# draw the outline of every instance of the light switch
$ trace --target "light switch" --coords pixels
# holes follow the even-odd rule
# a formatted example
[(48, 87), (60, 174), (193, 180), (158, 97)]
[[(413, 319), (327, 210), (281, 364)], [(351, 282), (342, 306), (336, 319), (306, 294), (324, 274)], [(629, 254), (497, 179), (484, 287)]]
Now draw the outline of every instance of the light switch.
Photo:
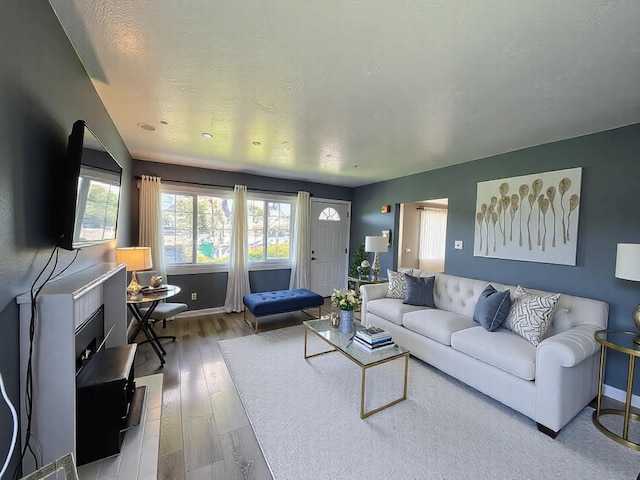
[(463, 241), (459, 240), (455, 240), (457, 241), (454, 241), (454, 248), (457, 249), (462, 250), (463, 248)]

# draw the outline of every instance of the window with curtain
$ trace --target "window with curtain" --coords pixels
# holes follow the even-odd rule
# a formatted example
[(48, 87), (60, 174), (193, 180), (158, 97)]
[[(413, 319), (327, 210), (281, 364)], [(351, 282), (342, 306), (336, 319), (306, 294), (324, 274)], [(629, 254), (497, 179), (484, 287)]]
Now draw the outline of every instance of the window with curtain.
[[(214, 270), (228, 268), (231, 242), (231, 216), (233, 209), (232, 191), (217, 189), (196, 189), (189, 187), (163, 185), (162, 202), (162, 212), (166, 263), (175, 271), (175, 267), (202, 266), (210, 265)], [(290, 267), (290, 243), (293, 225), (292, 216), (295, 197), (288, 197), (250, 192), (248, 196), (247, 214), (249, 229), (249, 261), (254, 269), (272, 265), (282, 268)]]
[(419, 269), (432, 272), (444, 272), (446, 237), (447, 210), (443, 209), (424, 207), (421, 212), (420, 219), (420, 226), (419, 249), (418, 255), (419, 259)]

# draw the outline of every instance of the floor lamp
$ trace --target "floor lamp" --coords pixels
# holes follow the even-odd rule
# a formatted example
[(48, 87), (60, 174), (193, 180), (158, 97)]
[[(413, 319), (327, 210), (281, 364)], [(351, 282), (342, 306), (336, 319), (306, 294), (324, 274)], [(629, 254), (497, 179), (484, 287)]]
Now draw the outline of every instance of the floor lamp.
[(379, 253), (386, 253), (388, 250), (388, 238), (383, 236), (365, 236), (365, 251), (370, 253), (374, 253), (374, 259), (372, 269), (372, 280), (379, 280), (380, 267), (379, 258)]
[(126, 270), (132, 272), (131, 281), (127, 288), (127, 293), (130, 297), (134, 297), (140, 292), (141, 288), (137, 281), (136, 275), (136, 271), (141, 270), (146, 270), (152, 268), (152, 260), (150, 247), (128, 247), (124, 248), (116, 248), (116, 263), (120, 264), (122, 263), (126, 264)]

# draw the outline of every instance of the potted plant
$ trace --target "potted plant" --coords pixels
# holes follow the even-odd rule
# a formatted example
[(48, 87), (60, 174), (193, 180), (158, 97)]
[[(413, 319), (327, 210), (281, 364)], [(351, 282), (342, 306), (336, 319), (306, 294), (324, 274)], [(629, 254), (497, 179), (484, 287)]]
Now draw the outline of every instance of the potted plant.
[[(350, 266), (349, 273), (350, 277), (365, 278), (369, 274), (368, 255), (365, 251), (365, 247), (364, 242), (358, 245), (358, 249), (354, 252)], [(364, 261), (366, 264), (362, 265)]]

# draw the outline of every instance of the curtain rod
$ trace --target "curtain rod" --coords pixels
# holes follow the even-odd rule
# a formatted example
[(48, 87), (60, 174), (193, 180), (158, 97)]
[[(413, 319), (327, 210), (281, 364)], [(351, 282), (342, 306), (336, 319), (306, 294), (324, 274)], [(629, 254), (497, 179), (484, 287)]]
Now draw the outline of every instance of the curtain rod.
[[(173, 183), (177, 183), (211, 187), (224, 188), (233, 190), (233, 187), (226, 185), (219, 185), (206, 183), (187, 181), (180, 181), (163, 178), (164, 181)], [(248, 190), (255, 191), (270, 193), (282, 194), (297, 195), (298, 192), (284, 191), (263, 189), (255, 188), (251, 188), (247, 187)], [(135, 175), (133, 179), (140, 180), (143, 178), (139, 175)], [(308, 195), (313, 196), (311, 193)]]

